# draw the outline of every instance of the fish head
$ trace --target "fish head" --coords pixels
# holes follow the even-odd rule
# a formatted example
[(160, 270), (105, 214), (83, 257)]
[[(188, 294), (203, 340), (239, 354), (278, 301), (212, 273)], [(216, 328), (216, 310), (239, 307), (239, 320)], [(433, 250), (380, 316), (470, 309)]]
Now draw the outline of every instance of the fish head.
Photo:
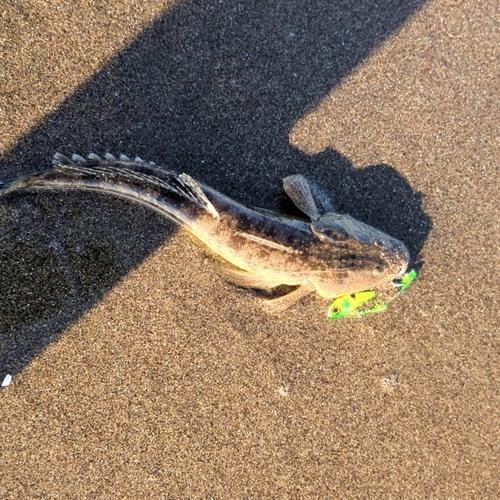
[(405, 244), (399, 240), (369, 225), (359, 221), (348, 215), (328, 213), (321, 216), (318, 220), (311, 223), (312, 232), (325, 244), (332, 247), (332, 259), (351, 259), (353, 271), (358, 273), (359, 277), (364, 276), (364, 280), (368, 282), (372, 281), (374, 285), (378, 282), (389, 282), (401, 278), (406, 272), (410, 258), (409, 252)]

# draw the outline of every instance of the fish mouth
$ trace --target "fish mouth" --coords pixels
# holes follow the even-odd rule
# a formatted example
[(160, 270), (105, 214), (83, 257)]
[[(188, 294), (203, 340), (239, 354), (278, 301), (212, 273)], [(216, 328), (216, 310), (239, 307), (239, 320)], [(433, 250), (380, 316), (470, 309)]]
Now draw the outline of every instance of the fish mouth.
[(394, 279), (397, 280), (402, 279), (405, 274), (408, 268), (410, 260), (410, 254), (405, 244), (401, 242), (398, 242), (399, 244), (397, 249), (398, 257), (401, 263), (401, 267), (398, 273)]
[(399, 272), (394, 279), (394, 280), (398, 280), (402, 278), (406, 272), (407, 270), (408, 264), (406, 263), (404, 263), (401, 268)]

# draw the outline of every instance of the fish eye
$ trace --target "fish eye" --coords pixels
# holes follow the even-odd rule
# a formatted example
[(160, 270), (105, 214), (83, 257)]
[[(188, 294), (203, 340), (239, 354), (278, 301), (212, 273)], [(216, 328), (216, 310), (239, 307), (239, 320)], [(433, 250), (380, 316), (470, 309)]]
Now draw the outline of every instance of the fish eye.
[(332, 309), (331, 312), (332, 315), (338, 315), (336, 314), (340, 313), (340, 308), (338, 307), (336, 307)]

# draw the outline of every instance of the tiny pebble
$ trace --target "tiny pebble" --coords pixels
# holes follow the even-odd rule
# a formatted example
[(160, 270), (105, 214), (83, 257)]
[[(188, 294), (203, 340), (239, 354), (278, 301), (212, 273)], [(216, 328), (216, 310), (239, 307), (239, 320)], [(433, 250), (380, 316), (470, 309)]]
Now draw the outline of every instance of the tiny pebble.
[(12, 379), (12, 375), (8, 374), (7, 374), (4, 379), (1, 385), (2, 387), (6, 387), (11, 384)]

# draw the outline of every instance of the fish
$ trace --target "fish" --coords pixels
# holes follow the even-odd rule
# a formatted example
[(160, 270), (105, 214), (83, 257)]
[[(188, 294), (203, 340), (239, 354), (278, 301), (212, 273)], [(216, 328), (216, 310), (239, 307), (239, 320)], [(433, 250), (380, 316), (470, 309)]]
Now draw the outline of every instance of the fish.
[(0, 181), (0, 196), (23, 190), (64, 189), (75, 189), (108, 193), (151, 208), (187, 230), (215, 258), (211, 260), (212, 266), (221, 278), (241, 288), (272, 291), (283, 287), (295, 287), (280, 296), (262, 299), (263, 308), (272, 313), (284, 311), (306, 296), (314, 292), (324, 299), (332, 299), (366, 290), (387, 290), (393, 288), (393, 282), (404, 276), (411, 255), (403, 242), (348, 215), (335, 212), (331, 200), (300, 173), (283, 178), (283, 189), (305, 218), (294, 217), (263, 209), (246, 207), (184, 173), (179, 174), (137, 157), (133, 160), (124, 154), (116, 157), (108, 153), (103, 158), (91, 153), (87, 159), (75, 154), (70, 158), (57, 152), (53, 159), (53, 167), (31, 175)]

